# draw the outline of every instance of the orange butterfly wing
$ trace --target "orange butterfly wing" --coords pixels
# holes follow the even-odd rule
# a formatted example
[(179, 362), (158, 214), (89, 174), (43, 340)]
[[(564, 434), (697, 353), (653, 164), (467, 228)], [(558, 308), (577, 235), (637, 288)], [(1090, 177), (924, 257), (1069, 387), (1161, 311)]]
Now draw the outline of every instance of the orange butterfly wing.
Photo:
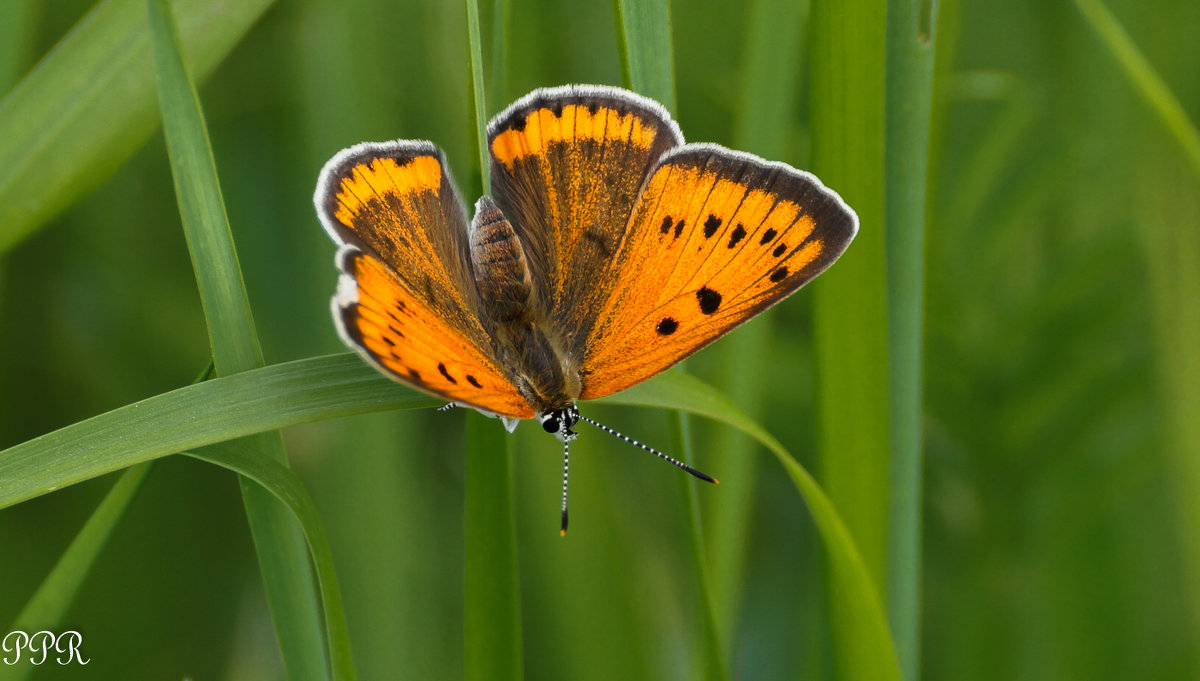
[(506, 417), (530, 418), (535, 414), (494, 356), (492, 339), (481, 314), (470, 262), (466, 222), (460, 198), (450, 178), (441, 152), (429, 142), (402, 141), (359, 145), (339, 153), (323, 169), (314, 200), (323, 224), (336, 241), (343, 244), (337, 258), (342, 274), (333, 304), (335, 321), (344, 340), (384, 373), (423, 391)]
[(552, 322), (572, 363), (580, 356), (597, 308), (602, 303), (611, 283), (599, 277), (608, 267), (624, 235), (639, 189), (662, 154), (684, 142), (678, 128), (659, 103), (615, 87), (571, 85), (534, 91), (496, 116), (488, 125), (487, 135), (491, 160), (492, 196), (520, 238), (528, 262), (541, 311)]
[(845, 250), (857, 231), (857, 215), (833, 192), (825, 188), (815, 177), (782, 164), (710, 144), (691, 144), (673, 150), (664, 155), (642, 189), (617, 256), (602, 276), (612, 281), (610, 296), (594, 312), (596, 320), (588, 337), (582, 363), (583, 399), (593, 399), (622, 390), (656, 375), (787, 296), (828, 267)]

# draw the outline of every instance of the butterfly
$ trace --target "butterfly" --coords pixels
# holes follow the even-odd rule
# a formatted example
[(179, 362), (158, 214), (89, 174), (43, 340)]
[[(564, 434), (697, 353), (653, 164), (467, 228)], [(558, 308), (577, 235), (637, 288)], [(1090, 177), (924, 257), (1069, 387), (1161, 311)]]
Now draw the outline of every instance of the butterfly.
[(331, 309), (342, 340), (387, 376), (426, 393), (503, 418), (510, 432), (519, 419), (534, 419), (564, 443), (562, 530), (567, 526), (566, 482), (569, 444), (581, 419), (635, 444), (706, 480), (715, 479), (581, 415), (575, 403), (615, 393), (660, 373), (786, 297), (833, 264), (858, 232), (857, 214), (812, 174), (713, 144), (685, 144), (680, 129), (661, 104), (632, 92), (609, 86), (569, 85), (535, 90), (499, 113), (486, 127), (492, 195), (479, 198), (470, 222), (441, 150), (428, 141), (403, 140), (355, 145), (336, 154), (321, 171), (313, 201), (322, 224), (339, 247), (335, 261), (341, 273)]

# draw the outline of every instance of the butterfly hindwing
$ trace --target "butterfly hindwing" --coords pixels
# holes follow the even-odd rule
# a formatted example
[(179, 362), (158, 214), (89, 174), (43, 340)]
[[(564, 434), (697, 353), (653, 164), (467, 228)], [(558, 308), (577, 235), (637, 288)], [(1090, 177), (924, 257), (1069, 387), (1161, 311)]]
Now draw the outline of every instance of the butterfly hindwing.
[(400, 141), (351, 147), (330, 160), (321, 174), (315, 200), (323, 225), (342, 246), (337, 258), (342, 275), (334, 302), (334, 316), (344, 340), (390, 376), (427, 392), (504, 416), (528, 418), (534, 414), (496, 358), (493, 342), (480, 313), (480, 303), (472, 274), (465, 214), (440, 150), (428, 142)]
[(812, 176), (785, 165), (710, 144), (693, 144), (673, 149), (662, 158), (646, 182), (631, 216), (620, 251), (602, 276), (613, 281), (605, 303), (590, 311), (596, 319), (587, 340), (582, 362), (583, 400), (614, 393), (659, 373), (785, 297), (827, 268), (846, 248), (857, 230), (857, 217), (841, 199)]
[(611, 283), (599, 277), (618, 250), (639, 189), (656, 162), (666, 151), (683, 143), (682, 134), (659, 103), (617, 88), (597, 86), (566, 86), (535, 91), (506, 109), (489, 123), (487, 134), (490, 154), (493, 197), (520, 237), (530, 267), (539, 306), (560, 333), (564, 350), (572, 357), (579, 355), (595, 315), (591, 314), (602, 301)]

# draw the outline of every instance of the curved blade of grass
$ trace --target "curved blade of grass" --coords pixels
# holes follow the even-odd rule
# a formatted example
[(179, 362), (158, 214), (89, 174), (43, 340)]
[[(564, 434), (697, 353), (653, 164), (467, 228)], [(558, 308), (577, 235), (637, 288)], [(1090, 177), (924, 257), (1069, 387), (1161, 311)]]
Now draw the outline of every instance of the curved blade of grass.
[[(886, 587), (889, 540), (891, 405), (889, 394), (889, 353), (887, 256), (884, 221), (886, 5), (878, 0), (814, 0), (811, 17), (810, 104), (813, 171), (858, 211), (860, 232), (846, 254), (814, 284), (815, 336), (820, 471), (822, 480), (857, 543), (874, 584)], [(873, 679), (872, 662), (853, 652), (862, 634), (835, 596), (831, 603), (836, 660), (843, 678)], [(835, 593), (846, 588), (836, 570), (830, 574)]]
[[(199, 99), (183, 61), (175, 26), (166, 0), (147, 0), (162, 120), (182, 222), (207, 323), (214, 365), (219, 376), (261, 367), (263, 359), (227, 218)], [(320, 609), (302, 533), (294, 518), (262, 487), (241, 479), (242, 495), (284, 664), (292, 679), (322, 679), (330, 661), (334, 678), (351, 679), (355, 675), (348, 651), (336, 651), (327, 662), (322, 641)], [(258, 454), (286, 466), (286, 456), (279, 432), (257, 434), (245, 443)], [(341, 603), (325, 600), (328, 608)]]
[(324, 618), (334, 679), (354, 679), (354, 671), (348, 629), (329, 543), (315, 506), (301, 479), (292, 471), (280, 463), (263, 456), (260, 450), (243, 440), (216, 445), (192, 452), (187, 455), (228, 469), (238, 474), (242, 480), (251, 480), (287, 508), (301, 529), (317, 574), (317, 583), (324, 606)]
[[(0, 253), (4, 253), (102, 181), (148, 139), (158, 126), (150, 51), (150, 39), (143, 0), (107, 0), (95, 6), (0, 104)], [(249, 0), (231, 3), (223, 0), (178, 0), (174, 4), (189, 65), (202, 80), (213, 71), (273, 0)]]
[(829, 599), (843, 612), (844, 622), (856, 632), (855, 638), (838, 641), (839, 655), (851, 655), (855, 660), (852, 676), (848, 674), (840, 678), (869, 679), (876, 681), (900, 679), (898, 666), (882, 605), (868, 569), (851, 535), (833, 503), (812, 477), (777, 440), (721, 394), (695, 377), (679, 371), (673, 371), (600, 401), (623, 404), (676, 409), (703, 416), (738, 429), (755, 439), (772, 452), (791, 478), (809, 509), (826, 548), (835, 588)]
[[(280, 364), (215, 379), (156, 396), (71, 425), (0, 452), (0, 508), (151, 459), (260, 432), (313, 421), (387, 409), (434, 407), (439, 401), (389, 381), (350, 352)], [(878, 668), (877, 680), (899, 678), (881, 605), (857, 549), (832, 504), (808, 474), (772, 436), (711, 387), (684, 372), (673, 370), (603, 401), (682, 410), (736, 427), (764, 444), (784, 466), (809, 505), (830, 554), (833, 568), (842, 572), (845, 589), (836, 593), (861, 620), (862, 638), (857, 641), (855, 651)]]
[(891, 495), (887, 591), (888, 614), (904, 679), (919, 680), (922, 469), (921, 436), (921, 364), (923, 300), (923, 259), (934, 54), (933, 0), (892, 0), (887, 7), (886, 176), (885, 191), (890, 391), (891, 403)]
[(1136, 91), (1167, 128), (1177, 142), (1196, 178), (1200, 181), (1200, 132), (1190, 120), (1186, 111), (1113, 14), (1100, 0), (1072, 0), (1103, 44), (1117, 61)]
[(157, 395), (71, 425), (0, 451), (0, 509), (60, 488), (170, 454), (301, 423), (387, 409), (437, 406), (438, 401), (389, 381), (350, 352), (275, 365), (218, 378)]

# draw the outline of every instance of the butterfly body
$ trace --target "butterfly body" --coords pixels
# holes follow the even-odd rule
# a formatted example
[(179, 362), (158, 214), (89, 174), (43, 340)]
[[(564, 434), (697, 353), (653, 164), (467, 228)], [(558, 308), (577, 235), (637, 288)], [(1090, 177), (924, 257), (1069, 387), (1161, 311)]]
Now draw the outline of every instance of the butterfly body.
[(335, 156), (323, 169), (314, 200), (323, 224), (341, 248), (337, 259), (342, 275), (332, 308), (342, 339), (389, 376), (424, 391), (499, 416), (516, 419), (538, 418), (544, 428), (567, 442), (579, 417), (575, 402), (614, 393), (661, 372), (788, 295), (829, 266), (843, 252), (858, 228), (854, 212), (814, 177), (785, 165), (709, 144), (684, 144), (679, 128), (659, 104), (615, 87), (568, 86), (535, 91), (503, 111), (487, 125), (493, 191), (478, 202), (469, 223), (440, 151), (429, 142), (402, 141), (356, 145)]
[(514, 385), (537, 415), (570, 407), (578, 397), (580, 388), (578, 370), (564, 349), (561, 336), (544, 310), (532, 280), (524, 250), (512, 226), (489, 197), (482, 197), (477, 204), (470, 236), (471, 257), (485, 317), (492, 323), (491, 335), (503, 364), (509, 367)]

